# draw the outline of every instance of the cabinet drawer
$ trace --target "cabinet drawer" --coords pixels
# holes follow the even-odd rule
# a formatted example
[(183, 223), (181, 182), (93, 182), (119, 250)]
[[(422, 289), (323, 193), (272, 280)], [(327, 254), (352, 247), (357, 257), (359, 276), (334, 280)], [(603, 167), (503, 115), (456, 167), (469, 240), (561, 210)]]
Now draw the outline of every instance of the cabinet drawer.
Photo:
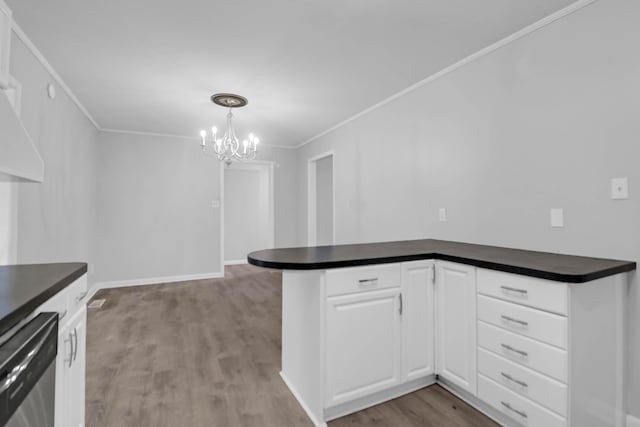
[(401, 264), (395, 263), (360, 267), (337, 269), (331, 269), (326, 272), (326, 284), (327, 296), (331, 296), (358, 292), (396, 287), (400, 287), (401, 283)]
[(566, 419), (548, 410), (528, 399), (522, 397), (482, 375), (478, 375), (478, 396), (479, 398), (520, 423), (527, 426), (562, 427), (566, 426)]
[(71, 316), (69, 314), (66, 289), (63, 289), (35, 310), (37, 313), (48, 312), (57, 312), (59, 316), (59, 324), (61, 325), (67, 322)]
[(477, 282), (478, 292), (482, 294), (556, 313), (565, 315), (567, 314), (568, 286), (564, 283), (556, 282), (490, 270), (482, 269), (478, 269)]
[(485, 296), (479, 294), (478, 299), (478, 319), (506, 329), (541, 341), (564, 349), (567, 349), (567, 318), (563, 316), (558, 315)]
[(87, 277), (85, 274), (70, 285), (68, 287), (65, 291), (67, 294), (68, 302), (68, 306), (71, 314), (77, 313), (80, 309), (86, 305), (87, 289)]
[(540, 372), (565, 383), (567, 382), (567, 352), (554, 347), (502, 329), (488, 324), (479, 320), (478, 325), (478, 345), (497, 354), (501, 355), (507, 359)]
[(478, 371), (482, 374), (509, 389), (540, 404), (545, 407), (563, 416), (566, 416), (567, 408), (567, 386), (562, 383), (512, 362), (506, 359), (481, 348), (478, 351)]

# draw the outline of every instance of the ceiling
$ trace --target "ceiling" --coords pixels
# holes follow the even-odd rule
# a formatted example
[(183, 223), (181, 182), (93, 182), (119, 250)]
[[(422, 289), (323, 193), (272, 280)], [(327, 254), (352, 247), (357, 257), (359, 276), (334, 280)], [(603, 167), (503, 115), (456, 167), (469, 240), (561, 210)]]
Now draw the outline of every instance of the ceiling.
[(249, 99), (249, 106), (236, 111), (236, 125), (240, 138), (251, 129), (267, 144), (293, 147), (361, 111), (457, 61), (566, 6), (575, 0), (315, 0), (180, 0), (57, 0), (7, 0), (17, 22), (65, 81), (102, 128), (198, 137), (200, 129), (216, 124), (222, 127), (226, 110), (210, 103), (209, 96), (217, 92), (237, 92)]

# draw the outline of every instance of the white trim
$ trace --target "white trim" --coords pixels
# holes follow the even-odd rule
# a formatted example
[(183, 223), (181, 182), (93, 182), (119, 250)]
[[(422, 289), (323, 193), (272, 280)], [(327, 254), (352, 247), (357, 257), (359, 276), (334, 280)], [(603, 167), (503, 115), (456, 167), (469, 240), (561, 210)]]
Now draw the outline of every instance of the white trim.
[(220, 264), (222, 272), (222, 277), (224, 277), (224, 262), (225, 258), (224, 253), (225, 242), (224, 223), (224, 214), (225, 204), (224, 200), (225, 196), (224, 187), (224, 171), (225, 167), (222, 162), (218, 162), (219, 168), (219, 177), (220, 187), (219, 191), (220, 209), (219, 213), (220, 247)]
[(284, 382), (287, 386), (289, 390), (298, 402), (309, 418), (316, 427), (327, 427), (327, 423), (326, 423), (321, 420), (317, 419), (314, 414), (293, 385), (288, 379), (285, 374), (281, 371), (279, 374)]
[(461, 67), (474, 61), (517, 40), (546, 26), (599, 0), (579, 0), (566, 7), (531, 24), (514, 33), (458, 61), (389, 97), (342, 121), (295, 146), (294, 148), (299, 148), (377, 109), (413, 91), (456, 70)]
[(248, 261), (245, 259), (240, 259), (236, 260), (230, 260), (224, 261), (224, 264), (225, 266), (230, 265), (237, 265), (248, 264)]
[(222, 272), (214, 272), (212, 273), (207, 273), (187, 275), (145, 278), (126, 280), (98, 282), (93, 285), (96, 290), (103, 289), (125, 287), (142, 286), (158, 284), (167, 284), (187, 281), (223, 278), (224, 276)]
[(317, 224), (316, 221), (316, 162), (321, 159), (328, 157), (332, 158), (332, 232), (332, 244), (335, 244), (335, 214), (336, 210), (335, 197), (335, 150), (330, 150), (309, 158), (307, 162), (307, 242), (308, 246), (315, 246), (317, 243), (316, 228)]
[(23, 43), (64, 91), (71, 100), (93, 125), (100, 132), (101, 127), (59, 75), (21, 28), (14, 20), (12, 23), (12, 30)]
[(158, 133), (150, 132), (129, 130), (125, 130), (109, 128), (102, 128), (101, 131), (107, 133), (111, 133), (133, 135), (145, 136), (166, 138), (183, 139), (188, 140), (201, 141), (201, 138), (197, 136), (188, 136), (173, 134)]
[(640, 418), (635, 417), (630, 414), (627, 415), (626, 423), (626, 427), (640, 427)]
[[(188, 136), (175, 134), (171, 134), (151, 132), (143, 131), (127, 130), (110, 128), (101, 128), (100, 131), (108, 133), (127, 134), (145, 136), (168, 138), (181, 139), (188, 140), (201, 141), (201, 137), (196, 135), (192, 136)], [(268, 143), (260, 142), (260, 145), (266, 147), (270, 148), (287, 149), (296, 149), (297, 147), (277, 145)]]

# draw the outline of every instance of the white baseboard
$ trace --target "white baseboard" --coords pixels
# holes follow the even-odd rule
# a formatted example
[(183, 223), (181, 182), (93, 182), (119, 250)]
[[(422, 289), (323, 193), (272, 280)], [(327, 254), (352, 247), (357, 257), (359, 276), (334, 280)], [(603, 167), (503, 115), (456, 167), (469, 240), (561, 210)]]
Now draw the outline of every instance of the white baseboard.
[(281, 370), (280, 375), (287, 386), (300, 405), (312, 422), (316, 427), (327, 427), (327, 424), (321, 420), (317, 419), (306, 403), (302, 398), (296, 389), (288, 379), (285, 374)]
[(627, 414), (626, 426), (629, 427), (640, 427), (640, 418), (635, 417), (629, 414), (628, 416)]
[(115, 281), (95, 282), (89, 292), (89, 300), (93, 297), (98, 290), (103, 289), (149, 285), (182, 282), (186, 281), (224, 278), (224, 272), (216, 272), (212, 273), (207, 273), (188, 275), (157, 277)]
[(246, 259), (240, 259), (238, 260), (232, 260), (224, 261), (224, 265), (235, 265), (244, 264), (248, 264), (248, 263)]

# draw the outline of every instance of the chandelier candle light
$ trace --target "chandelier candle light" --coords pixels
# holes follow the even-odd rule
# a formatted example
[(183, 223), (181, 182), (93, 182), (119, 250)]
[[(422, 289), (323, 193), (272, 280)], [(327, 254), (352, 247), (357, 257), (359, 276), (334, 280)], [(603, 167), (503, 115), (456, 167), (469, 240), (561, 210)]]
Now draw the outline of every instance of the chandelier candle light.
[(222, 137), (218, 138), (218, 131), (215, 126), (211, 128), (212, 135), (210, 143), (207, 143), (207, 133), (204, 129), (200, 133), (202, 140), (201, 147), (204, 153), (208, 155), (215, 156), (229, 167), (233, 161), (253, 160), (256, 156), (259, 139), (252, 134), (240, 144), (240, 140), (236, 136), (232, 120), (233, 118), (232, 109), (243, 107), (249, 103), (247, 99), (241, 96), (233, 94), (221, 93), (211, 95), (211, 101), (218, 105), (229, 108), (227, 116), (227, 128)]

